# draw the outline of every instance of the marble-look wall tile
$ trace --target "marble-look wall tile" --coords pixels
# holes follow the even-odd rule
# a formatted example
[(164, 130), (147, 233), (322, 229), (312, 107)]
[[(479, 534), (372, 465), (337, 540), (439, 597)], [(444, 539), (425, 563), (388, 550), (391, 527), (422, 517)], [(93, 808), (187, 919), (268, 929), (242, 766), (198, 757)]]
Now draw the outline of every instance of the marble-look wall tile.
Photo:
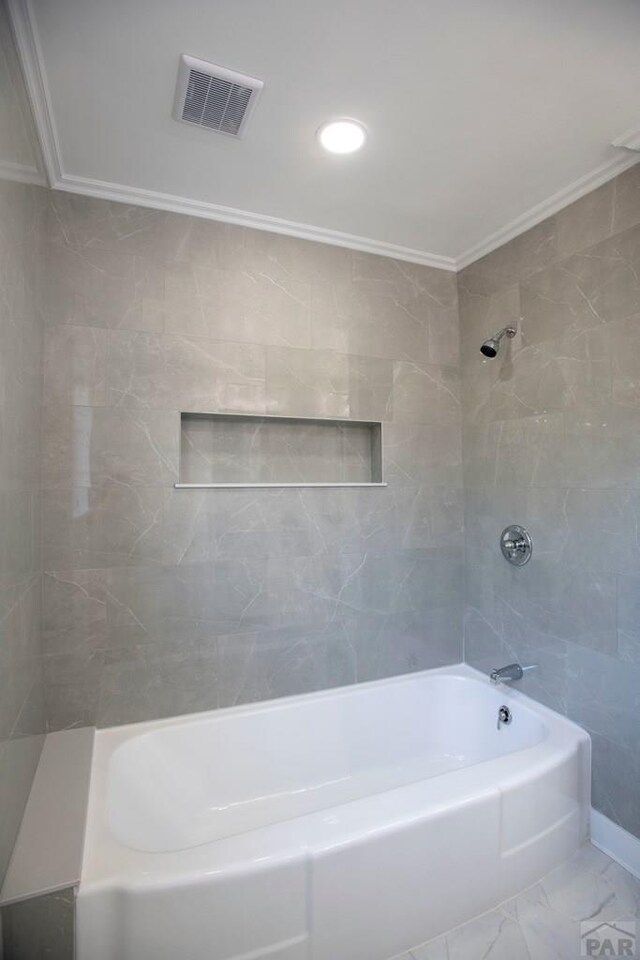
[[(610, 342), (612, 370), (612, 400), (619, 406), (618, 415), (630, 415), (637, 410), (640, 403), (640, 384), (638, 380), (637, 371), (640, 364), (640, 316), (633, 316), (628, 320), (618, 323), (612, 323), (607, 325), (606, 329)], [(619, 409), (623, 407), (628, 409)]]
[(44, 650), (46, 655), (85, 653), (105, 648), (108, 644), (107, 623), (107, 572), (87, 570), (45, 574), (43, 586), (44, 609), (43, 628)]
[(183, 633), (182, 647), (161, 642), (133, 645), (109, 653), (104, 666), (97, 710), (99, 725), (138, 721), (148, 716), (211, 709), (374, 679), (451, 662), (450, 633), (460, 628), (460, 606), (431, 609), (427, 615), (408, 612), (383, 616), (369, 615), (365, 622), (353, 613), (316, 626), (293, 622), (275, 627), (267, 625), (248, 633), (224, 634), (224, 625), (191, 624), (187, 641)]
[(433, 285), (430, 271), (425, 267), (424, 287), (406, 280), (398, 270), (390, 278), (384, 265), (378, 277), (371, 275), (347, 282), (329, 284), (317, 282), (312, 289), (312, 345), (319, 349), (328, 348), (359, 355), (454, 364), (458, 361), (457, 301), (453, 293), (448, 302), (440, 303), (430, 290)]
[(74, 933), (75, 889), (69, 888), (10, 905), (2, 910), (2, 931), (4, 951), (3, 956), (4, 960), (74, 960)]
[(45, 569), (91, 569), (116, 565), (161, 563), (163, 555), (163, 524), (166, 493), (160, 488), (105, 481), (91, 486), (43, 491), (42, 506), (43, 515), (42, 530), (43, 562)]
[(126, 255), (137, 255), (157, 262), (178, 261), (213, 268), (234, 266), (242, 254), (245, 241), (245, 231), (242, 227), (135, 206), (131, 206), (56, 191), (50, 197), (50, 240), (55, 247), (83, 255), (93, 255), (93, 251), (106, 251)]
[[(449, 662), (452, 634), (460, 628), (461, 562), (455, 551), (410, 548), (373, 554), (344, 555), (331, 560), (309, 557), (295, 559), (264, 557), (182, 565), (177, 574), (168, 568), (74, 572), (46, 577), (50, 616), (45, 623), (46, 661), (52, 716), (65, 725), (85, 721), (90, 710), (100, 724), (230, 705), (254, 698), (252, 690), (265, 697), (374, 678)], [(327, 674), (331, 663), (344, 666)], [(304, 672), (298, 660), (304, 652)]]
[[(43, 307), (48, 323), (86, 326), (99, 328), (162, 332), (164, 328), (165, 290), (163, 266), (151, 259), (124, 252), (91, 246), (88, 242), (83, 245), (74, 245), (64, 233), (60, 243), (49, 244), (42, 287)], [(52, 197), (51, 208), (55, 213), (60, 200)]]
[(45, 489), (89, 488), (94, 484), (111, 483), (135, 486), (167, 486), (178, 481), (180, 416), (178, 412), (130, 408), (98, 407), (79, 407), (50, 405), (43, 412), (43, 485)]
[[(596, 570), (566, 569), (555, 558), (539, 557), (537, 565), (524, 576), (516, 577), (513, 570), (507, 568), (503, 558), (495, 558), (495, 550), (484, 549), (475, 541), (467, 541), (468, 557), (474, 556), (483, 569), (467, 571), (467, 588), (469, 603), (485, 617), (490, 625), (511, 639), (522, 634), (525, 638), (542, 634), (556, 638), (558, 642), (569, 641), (577, 645), (615, 655), (617, 651), (616, 622), (616, 574)], [(492, 538), (495, 544), (505, 523), (499, 522)]]
[(637, 408), (608, 403), (566, 412), (564, 416), (565, 432), (565, 469), (567, 485), (597, 488), (620, 488), (631, 489), (640, 487), (640, 454), (638, 432), (640, 421), (640, 412)]
[(460, 434), (449, 424), (401, 422), (383, 424), (383, 461), (385, 476), (389, 483), (403, 485), (430, 484), (460, 486), (462, 482), (462, 446)]
[(404, 548), (453, 547), (461, 535), (462, 511), (460, 486), (436, 486), (426, 481), (422, 486), (391, 483), (385, 490), (358, 488), (279, 490), (259, 491), (248, 497), (234, 490), (220, 490), (213, 499), (208, 491), (197, 491), (185, 497), (179, 490), (171, 497), (165, 511), (165, 562), (183, 565), (244, 556), (303, 557), (317, 555), (358, 554), (368, 550), (381, 551)]
[(637, 800), (640, 789), (640, 764), (638, 756), (637, 743), (630, 747), (620, 744), (619, 738), (611, 739), (591, 730), (593, 783), (592, 802), (594, 807), (616, 823), (624, 824), (627, 830), (636, 836), (640, 835), (640, 811)]
[(110, 406), (143, 407), (200, 412), (263, 412), (265, 408), (265, 349), (258, 345), (128, 332), (113, 332), (109, 335), (107, 351), (107, 401)]
[[(639, 167), (635, 167), (459, 274), (463, 397), (466, 571), (465, 658), (483, 671), (512, 660), (538, 664), (521, 684), (528, 693), (584, 725), (593, 737), (593, 805), (626, 828), (640, 835), (636, 801), (640, 771), (630, 753), (639, 735), (637, 596), (640, 589), (640, 551), (637, 533), (640, 486), (640, 452), (637, 408), (640, 359), (638, 345), (640, 241)], [(500, 530), (513, 521), (525, 525), (533, 535), (534, 549), (531, 563), (520, 569), (509, 567), (498, 552)], [(517, 320), (520, 333), (492, 360), (482, 360), (478, 346), (498, 327)]]
[(524, 335), (527, 343), (537, 343), (544, 340), (554, 339), (636, 316), (640, 311), (640, 279), (637, 272), (640, 262), (640, 228), (636, 227), (624, 233), (615, 235), (599, 244), (536, 273), (521, 285), (521, 310)]
[(556, 216), (557, 228), (557, 256), (562, 259), (580, 251), (591, 247), (610, 236), (614, 231), (614, 210), (617, 185), (614, 179), (561, 210)]
[[(48, 721), (52, 728), (88, 723), (110, 724), (205, 709), (391, 675), (460, 660), (462, 609), (462, 478), (457, 287), (453, 274), (236, 226), (54, 193), (50, 202), (48, 242), (51, 292), (45, 389), (43, 470), (44, 634)], [(323, 417), (382, 422), (386, 488), (174, 491), (179, 469), (181, 412)], [(369, 453), (349, 430), (336, 433), (331, 449), (312, 429), (263, 449), (256, 433), (244, 453), (270, 466), (261, 478), (270, 481), (305, 448), (304, 479), (323, 480), (330, 461), (371, 473)], [(182, 437), (183, 479), (237, 468), (239, 446), (194, 424)]]
[(614, 219), (613, 224), (613, 232), (620, 232), (640, 224), (640, 167), (635, 165), (615, 179)]
[(100, 406), (106, 403), (107, 332), (101, 329), (79, 326), (53, 326), (47, 328), (45, 336), (44, 361), (44, 389), (50, 403), (84, 406)]
[(375, 291), (378, 286), (396, 296), (399, 302), (406, 305), (409, 312), (414, 305), (427, 322), (428, 358), (430, 363), (457, 364), (459, 356), (459, 340), (457, 318), (457, 288), (445, 271), (424, 268), (413, 264), (353, 251), (353, 280), (368, 284), (368, 289)]
[(266, 384), (268, 413), (282, 416), (298, 416), (379, 421), (387, 418), (394, 399), (394, 366), (392, 361), (381, 358), (343, 354), (336, 351), (296, 349), (269, 347), (266, 354)]
[(557, 224), (555, 218), (550, 218), (464, 269), (458, 277), (459, 288), (470, 293), (490, 296), (523, 280), (541, 270), (557, 258)]
[(1, 886), (39, 758), (46, 726), (41, 642), (40, 467), (43, 325), (37, 293), (43, 273), (46, 207), (45, 189), (7, 178), (12, 169), (32, 175), (40, 166), (37, 138), (4, 0), (0, 5), (0, 212), (0, 675), (0, 882)]
[[(505, 420), (593, 406), (606, 403), (611, 399), (612, 387), (610, 344), (605, 331), (600, 328), (573, 334), (558, 340), (549, 340), (529, 346), (521, 342), (497, 358), (494, 367), (491, 360), (464, 366), (464, 371), (467, 394), (469, 419), (480, 421)], [(472, 378), (476, 380), (467, 387), (467, 381)]]
[(552, 413), (543, 415), (485, 422), (472, 422), (465, 425), (464, 436), (464, 453), (468, 466), (465, 473), (466, 481), (472, 486), (484, 485), (528, 487), (556, 486), (566, 481), (566, 441), (565, 424), (562, 414)]
[(621, 659), (636, 662), (640, 661), (640, 575), (630, 576), (623, 572), (617, 579), (617, 628), (618, 654)]
[(308, 348), (311, 344), (311, 284), (289, 277), (278, 279), (260, 270), (213, 270), (179, 262), (167, 264), (165, 278), (165, 331), (175, 335), (237, 341), (259, 344)]
[(355, 277), (354, 257), (359, 256), (349, 249), (320, 244), (306, 243), (285, 235), (247, 229), (244, 234), (244, 242), (242, 250), (233, 251), (230, 265), (239, 266), (243, 269), (270, 277), (276, 282), (296, 281), (309, 284), (317, 282), (335, 283), (348, 282)]
[(395, 361), (393, 368), (393, 391), (388, 419), (404, 423), (424, 423), (457, 425), (461, 417), (459, 372), (456, 367), (437, 365), (412, 361)]
[(614, 657), (606, 656), (599, 652), (575, 648), (572, 644), (568, 649), (567, 660), (567, 670), (572, 681), (568, 688), (568, 706), (576, 721), (594, 733), (629, 749), (636, 748), (640, 734), (640, 664), (632, 662), (623, 662)]
[(283, 416), (336, 417), (349, 417), (349, 376), (347, 355), (321, 350), (298, 350), (271, 346), (267, 351), (267, 412)]

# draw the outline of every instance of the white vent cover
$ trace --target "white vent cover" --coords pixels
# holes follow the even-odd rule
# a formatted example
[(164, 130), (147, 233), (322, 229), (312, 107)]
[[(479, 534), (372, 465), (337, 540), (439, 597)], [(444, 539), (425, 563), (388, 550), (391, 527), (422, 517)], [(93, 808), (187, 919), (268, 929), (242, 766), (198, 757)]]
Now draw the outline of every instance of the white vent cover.
[(186, 55), (182, 55), (179, 71), (173, 116), (177, 120), (218, 131), (236, 137), (243, 136), (246, 125), (264, 85), (262, 81)]

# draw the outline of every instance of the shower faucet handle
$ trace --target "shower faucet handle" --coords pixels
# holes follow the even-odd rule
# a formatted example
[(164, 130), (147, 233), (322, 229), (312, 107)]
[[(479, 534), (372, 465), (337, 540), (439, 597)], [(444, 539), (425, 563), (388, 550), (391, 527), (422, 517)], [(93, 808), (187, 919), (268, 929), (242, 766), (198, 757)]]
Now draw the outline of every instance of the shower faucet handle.
[(500, 548), (505, 559), (512, 564), (517, 566), (521, 566), (525, 564), (530, 560), (532, 553), (532, 540), (527, 530), (521, 526), (513, 524), (504, 529), (500, 537)]
[(526, 541), (522, 538), (518, 538), (513, 540), (507, 539), (503, 541), (505, 549), (508, 551), (518, 551), (522, 552), (526, 551), (527, 547)]

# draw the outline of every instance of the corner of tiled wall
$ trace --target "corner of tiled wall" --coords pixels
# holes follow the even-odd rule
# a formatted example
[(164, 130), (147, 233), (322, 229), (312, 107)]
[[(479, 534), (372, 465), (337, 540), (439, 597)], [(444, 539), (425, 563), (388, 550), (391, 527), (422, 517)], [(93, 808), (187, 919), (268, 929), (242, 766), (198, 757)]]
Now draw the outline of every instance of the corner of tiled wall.
[[(484, 670), (514, 660), (539, 665), (523, 682), (524, 690), (583, 725), (593, 738), (593, 806), (636, 835), (640, 835), (640, 757), (636, 748), (640, 737), (640, 544), (637, 534), (640, 481), (640, 166), (636, 166), (461, 272), (458, 277), (461, 321), (466, 547), (465, 653), (467, 661)], [(516, 522), (528, 527), (534, 542), (533, 560), (524, 568), (509, 567), (498, 550), (498, 536), (505, 525)], [(496, 359), (485, 361), (478, 350), (483, 340), (500, 327), (518, 322), (519, 336), (505, 343)]]
[(4, 2), (0, 2), (0, 343), (0, 717), (0, 881), (1, 885), (21, 819), (42, 745), (45, 725), (40, 619), (42, 576), (40, 542), (40, 455), (42, 355), (42, 318), (39, 312), (37, 292), (41, 272), (47, 191), (39, 186), (19, 181), (23, 170), (30, 176), (38, 162), (27, 97), (13, 43)]

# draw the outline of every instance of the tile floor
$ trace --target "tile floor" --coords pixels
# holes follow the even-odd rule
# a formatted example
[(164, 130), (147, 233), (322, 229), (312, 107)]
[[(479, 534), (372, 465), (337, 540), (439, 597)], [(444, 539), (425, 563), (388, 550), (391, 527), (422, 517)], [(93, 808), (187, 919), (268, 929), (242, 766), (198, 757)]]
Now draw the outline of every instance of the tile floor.
[[(490, 912), (394, 959), (399, 960), (580, 960), (580, 922), (589, 919), (596, 925), (599, 921), (634, 920), (640, 917), (640, 882), (615, 862), (587, 842), (572, 860), (558, 868), (533, 887)], [(640, 945), (633, 955), (640, 957)]]

